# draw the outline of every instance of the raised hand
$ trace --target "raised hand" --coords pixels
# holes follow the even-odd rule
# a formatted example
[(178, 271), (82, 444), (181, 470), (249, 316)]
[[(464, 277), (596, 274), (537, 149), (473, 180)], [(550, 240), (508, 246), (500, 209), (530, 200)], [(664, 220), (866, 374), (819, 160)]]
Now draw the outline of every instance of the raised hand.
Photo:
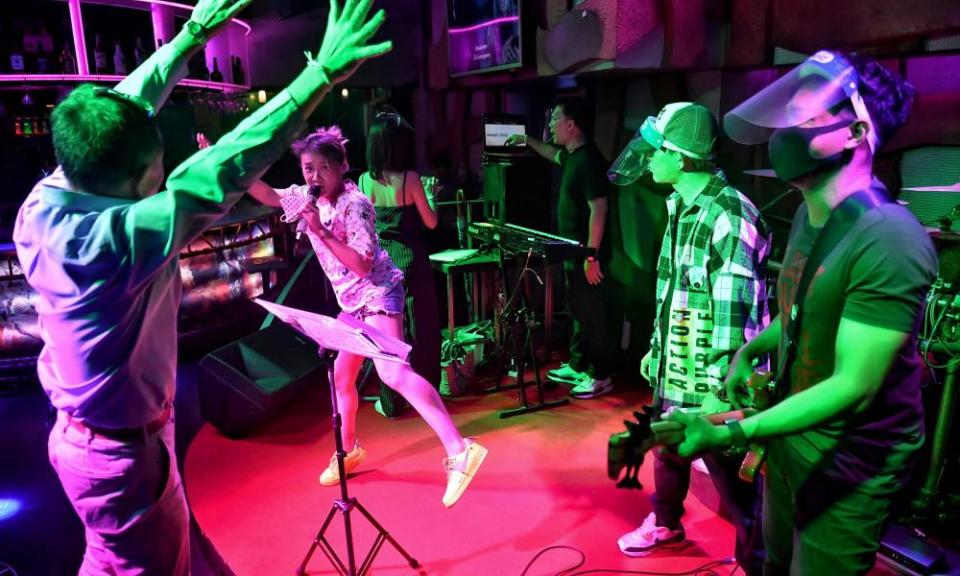
[(197, 142), (198, 150), (202, 150), (207, 148), (211, 146), (212, 144), (203, 132), (198, 132), (195, 137)]
[(371, 19), (367, 19), (373, 0), (345, 0), (342, 10), (337, 0), (331, 0), (327, 26), (319, 52), (315, 58), (308, 53), (308, 60), (321, 66), (332, 83), (341, 82), (350, 76), (365, 60), (379, 56), (392, 50), (392, 41), (387, 41), (372, 45), (366, 43), (379, 30), (385, 19), (385, 13), (381, 8)]
[(253, 0), (199, 0), (191, 13), (190, 19), (203, 26), (207, 33), (208, 38), (211, 37), (224, 27), (230, 19), (250, 4)]

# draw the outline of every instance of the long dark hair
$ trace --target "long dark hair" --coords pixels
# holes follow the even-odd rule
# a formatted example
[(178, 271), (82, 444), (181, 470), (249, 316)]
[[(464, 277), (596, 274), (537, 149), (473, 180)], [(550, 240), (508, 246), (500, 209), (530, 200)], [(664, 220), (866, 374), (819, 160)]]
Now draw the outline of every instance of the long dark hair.
[(383, 180), (386, 171), (403, 172), (414, 168), (414, 135), (412, 127), (398, 114), (391, 112), (378, 113), (369, 130), (366, 146), (366, 153), (368, 169), (372, 177), (377, 180)]

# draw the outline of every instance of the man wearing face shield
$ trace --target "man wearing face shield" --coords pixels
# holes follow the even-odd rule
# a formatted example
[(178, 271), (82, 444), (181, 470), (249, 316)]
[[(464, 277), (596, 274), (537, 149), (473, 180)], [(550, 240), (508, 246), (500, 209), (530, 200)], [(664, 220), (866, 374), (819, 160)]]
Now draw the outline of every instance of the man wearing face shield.
[[(795, 216), (778, 285), (779, 315), (768, 328), (736, 353), (725, 382), (730, 390), (740, 385), (748, 375), (752, 358), (779, 349), (780, 364), (777, 396), (786, 397), (771, 408), (737, 424), (718, 426), (682, 413), (669, 416), (686, 425), (686, 440), (678, 447), (681, 454), (761, 440), (770, 440), (764, 492), (763, 531), (767, 551), (766, 574), (865, 574), (871, 569), (893, 495), (904, 485), (924, 437), (920, 383), (923, 367), (915, 342), (926, 295), (936, 275), (937, 256), (925, 231), (908, 211), (890, 200), (871, 170), (875, 153), (907, 120), (915, 92), (912, 87), (869, 58), (823, 50), (727, 114), (724, 127), (732, 138), (743, 143), (769, 142), (770, 158), (778, 177), (798, 187), (805, 201)], [(806, 272), (808, 258), (817, 266)]]
[[(730, 409), (722, 379), (733, 352), (755, 336), (769, 323), (765, 278), (766, 259), (771, 245), (770, 231), (752, 202), (731, 186), (713, 162), (717, 133), (716, 120), (706, 107), (682, 101), (666, 105), (656, 118), (650, 116), (607, 174), (616, 185), (629, 185), (648, 170), (656, 183), (670, 184), (674, 189), (667, 200), (668, 224), (662, 243), (657, 270), (657, 302), (651, 348), (641, 363), (641, 373), (654, 386), (654, 405), (662, 411), (672, 407), (701, 409), (712, 414)], [(628, 556), (645, 556), (656, 549), (685, 539), (681, 518), (690, 479), (690, 460), (655, 450), (655, 482), (654, 509), (639, 528), (619, 538), (618, 545)], [(736, 557), (748, 576), (762, 573), (763, 554), (758, 528), (759, 488), (736, 478), (744, 454), (736, 451), (709, 456), (704, 459), (737, 529)]]

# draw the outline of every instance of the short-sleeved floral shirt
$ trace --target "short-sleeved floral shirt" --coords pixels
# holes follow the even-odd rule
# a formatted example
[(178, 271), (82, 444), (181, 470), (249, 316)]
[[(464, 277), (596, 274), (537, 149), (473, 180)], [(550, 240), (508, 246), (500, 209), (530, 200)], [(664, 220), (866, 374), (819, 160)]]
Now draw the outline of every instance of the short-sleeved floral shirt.
[[(309, 230), (305, 230), (321, 265), (332, 286), (342, 310), (349, 313), (356, 313), (371, 305), (376, 309), (383, 300), (389, 300), (392, 292), (403, 283), (403, 275), (380, 246), (375, 227), (375, 210), (371, 201), (359, 191), (354, 181), (344, 180), (344, 190), (332, 204), (321, 197), (316, 202), (322, 225), (329, 229), (336, 238), (345, 243), (365, 258), (374, 260), (370, 273), (362, 277), (349, 269), (327, 248), (316, 234)], [(277, 190), (277, 194), (308, 194), (307, 185), (295, 185), (285, 189)]]

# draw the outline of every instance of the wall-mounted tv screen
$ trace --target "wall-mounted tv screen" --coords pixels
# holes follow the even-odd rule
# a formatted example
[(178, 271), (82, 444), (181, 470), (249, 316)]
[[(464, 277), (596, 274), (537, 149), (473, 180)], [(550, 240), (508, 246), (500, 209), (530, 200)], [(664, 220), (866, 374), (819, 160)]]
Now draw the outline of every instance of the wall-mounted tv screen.
[(520, 10), (520, 0), (447, 0), (447, 14), (450, 76), (459, 76), (475, 73), (516, 68), (522, 65)]

